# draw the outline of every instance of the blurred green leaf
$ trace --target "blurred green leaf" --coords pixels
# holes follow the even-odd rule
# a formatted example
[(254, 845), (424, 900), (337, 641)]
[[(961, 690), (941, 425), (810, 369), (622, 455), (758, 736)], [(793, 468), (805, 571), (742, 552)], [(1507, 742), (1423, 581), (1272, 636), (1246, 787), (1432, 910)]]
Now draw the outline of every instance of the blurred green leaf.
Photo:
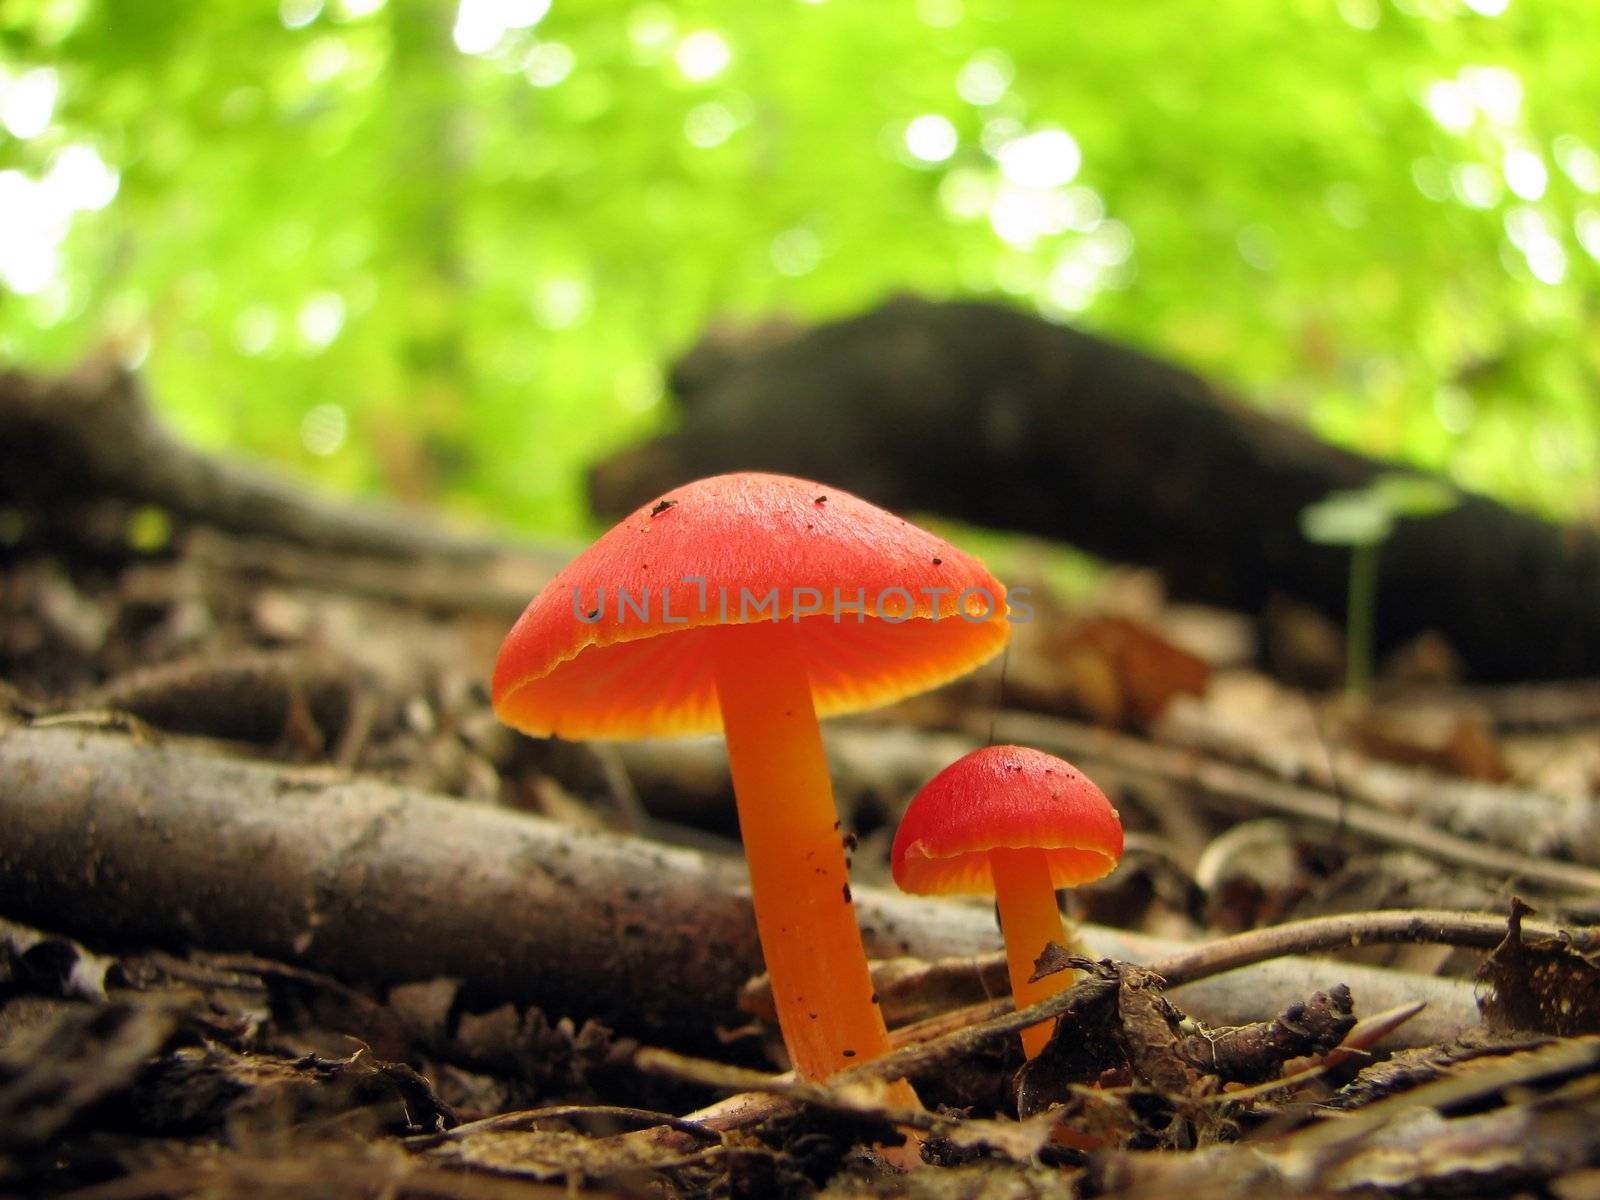
[(1302, 531), (1308, 540), (1318, 544), (1352, 546), (1368, 546), (1380, 544), (1392, 531), (1395, 515), (1383, 499), (1371, 490), (1335, 492), (1304, 509), (1301, 514)]
[(1440, 514), (1454, 508), (1460, 501), (1458, 493), (1443, 481), (1410, 473), (1386, 472), (1376, 476), (1365, 488), (1335, 491), (1304, 509), (1301, 514), (1302, 532), (1308, 540), (1318, 544), (1356, 546), (1376, 546), (1388, 538), (1396, 520), (1423, 518)]

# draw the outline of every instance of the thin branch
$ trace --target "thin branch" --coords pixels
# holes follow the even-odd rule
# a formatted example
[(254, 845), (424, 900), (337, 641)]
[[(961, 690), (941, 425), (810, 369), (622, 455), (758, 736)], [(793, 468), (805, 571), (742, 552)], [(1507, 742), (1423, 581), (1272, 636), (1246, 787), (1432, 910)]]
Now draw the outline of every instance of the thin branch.
[[(884, 1082), (901, 1076), (852, 1070), (833, 1076), (826, 1085), (801, 1078), (793, 1072), (774, 1074), (742, 1068), (706, 1059), (690, 1057), (655, 1048), (643, 1048), (634, 1055), (633, 1065), (643, 1072), (736, 1092), (759, 1092), (845, 1114), (877, 1118), (893, 1124), (930, 1131), (945, 1122), (924, 1110), (886, 1107), (860, 1086), (873, 1081)], [(875, 1060), (874, 1064), (886, 1062), (888, 1058)], [(707, 1129), (703, 1124), (698, 1127), (703, 1134)]]
[[(1504, 916), (1426, 910), (1351, 913), (1284, 924), (1236, 935), (1155, 959), (1146, 967), (1173, 988), (1277, 957), (1315, 953), (1363, 945), (1409, 943), (1492, 948), (1504, 938), (1508, 924)], [(1082, 1004), (1094, 1003), (1114, 983), (1092, 975), (1067, 990), (1018, 1013), (1007, 998), (961, 1008), (891, 1031), (895, 1053), (849, 1069), (834, 1080), (865, 1078), (888, 1080), (929, 1070), (950, 1059), (973, 1053), (985, 1044)], [(686, 1117), (700, 1129), (732, 1130), (773, 1116), (783, 1105), (739, 1094)], [(1523, 920), (1522, 931), (1527, 942), (1563, 940), (1584, 953), (1600, 947), (1600, 927), (1561, 928), (1551, 923)], [(1387, 1037), (1421, 1011), (1425, 1002), (1415, 1001), (1369, 1017), (1357, 1026), (1363, 1036), (1346, 1038), (1352, 1046)], [(973, 960), (975, 970), (1004, 957), (996, 955)], [(776, 1087), (759, 1089), (773, 1094), (801, 1099), (789, 1091)], [(1274, 1090), (1287, 1086), (1282, 1079), (1256, 1090)]]
[[(1342, 826), (1355, 835), (1376, 843), (1410, 848), (1444, 862), (1472, 868), (1498, 878), (1520, 881), (1558, 893), (1592, 896), (1600, 892), (1600, 870), (1574, 863), (1531, 857), (1445, 833), (1423, 822), (1386, 813), (1366, 804), (1344, 803), (1327, 793), (1273, 779), (1253, 770), (1100, 729), (1033, 714), (1013, 712), (1000, 715), (998, 736), (1070, 756), (1080, 764), (1095, 764), (1107, 774), (1135, 780), (1153, 780), (1185, 790), (1215, 806), (1234, 812), (1270, 812), (1330, 827)], [(974, 719), (971, 731), (977, 736), (987, 719)]]
[[(1205, 944), (1159, 959), (1149, 967), (1164, 977), (1172, 988), (1268, 959), (1290, 955), (1311, 954), (1366, 945), (1412, 943), (1490, 949), (1506, 937), (1507, 919), (1504, 915), (1462, 913), (1438, 910), (1398, 910), (1337, 914), (1253, 930)], [(1549, 922), (1524, 921), (1522, 927), (1525, 941), (1566, 939), (1577, 949), (1586, 953), (1600, 948), (1600, 926), (1561, 927)]]
[[(1272, 959), (1377, 944), (1429, 944), (1491, 949), (1506, 937), (1507, 919), (1504, 915), (1459, 913), (1439, 910), (1397, 910), (1337, 914), (1248, 931), (1149, 960), (1144, 969), (1162, 977), (1169, 990)], [(1070, 1001), (1067, 991), (1016, 1014), (1009, 997), (967, 1006), (894, 1031), (895, 1041), (931, 1054), (930, 1064), (958, 1051), (963, 1044), (944, 1040), (964, 1032), (971, 1040), (969, 1049), (977, 1049), (983, 1042), (1057, 1014), (1081, 1000), (1093, 1001), (1099, 989), (1089, 988)], [(1561, 927), (1549, 922), (1523, 920), (1522, 933), (1527, 943), (1564, 941), (1583, 953), (1600, 948), (1600, 926)], [(1005, 960), (1002, 953), (973, 960), (974, 971)], [(850, 1073), (864, 1071), (887, 1060), (881, 1059), (849, 1069)], [(1082, 980), (1068, 991), (1076, 993), (1094, 981)], [(913, 1057), (913, 1069), (923, 1069)]]
[(602, 1118), (649, 1127), (661, 1126), (704, 1139), (717, 1139), (717, 1131), (700, 1122), (653, 1110), (623, 1106), (597, 1105), (560, 1105), (535, 1109), (507, 1112), (455, 1126), (450, 1129), (405, 1138), (405, 1145), (411, 1149), (424, 1149), (486, 1133), (518, 1132), (534, 1128), (542, 1121)]

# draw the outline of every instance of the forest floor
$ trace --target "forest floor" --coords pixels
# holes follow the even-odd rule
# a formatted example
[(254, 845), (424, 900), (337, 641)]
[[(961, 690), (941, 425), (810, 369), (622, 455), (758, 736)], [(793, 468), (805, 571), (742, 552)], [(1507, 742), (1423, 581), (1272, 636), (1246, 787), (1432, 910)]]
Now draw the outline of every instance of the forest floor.
[[(899, 1051), (825, 1088), (791, 1079), (764, 1002), (723, 756), (714, 742), (594, 746), (533, 742), (495, 723), (485, 687), (499, 638), (559, 558), (519, 550), (357, 548), (158, 505), (85, 475), (67, 504), (14, 490), (0, 502), (0, 1194), (22, 1196), (653, 1197), (1059, 1196), (1600, 1195), (1600, 684), (1465, 687), (1437, 638), (1409, 646), (1360, 704), (1338, 696), (1339, 630), (1287, 602), (1262, 618), (1167, 603), (1149, 573), (1111, 571), (1091, 602), (1046, 604), (994, 667), (893, 709), (825, 726), (843, 821), (856, 833), (856, 897)], [(1022, 1067), (989, 907), (890, 895), (886, 850), (913, 790), (957, 754), (992, 739), (1032, 744), (1074, 760), (1114, 796), (1129, 847), (1117, 873), (1066, 898), (1080, 938), (1059, 963), (1080, 970), (1046, 1054)], [(909, 1075), (926, 1111), (886, 1109), (883, 1080)]]

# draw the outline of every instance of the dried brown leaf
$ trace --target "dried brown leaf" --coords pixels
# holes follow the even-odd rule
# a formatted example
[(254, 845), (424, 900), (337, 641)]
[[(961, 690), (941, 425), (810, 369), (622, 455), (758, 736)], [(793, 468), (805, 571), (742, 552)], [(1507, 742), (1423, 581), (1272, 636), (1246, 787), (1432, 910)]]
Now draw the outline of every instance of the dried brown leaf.
[(1138, 623), (1121, 617), (1096, 617), (1073, 625), (1048, 648), (1070, 695), (1071, 707), (1113, 726), (1144, 726), (1157, 719), (1176, 695), (1202, 695), (1210, 675), (1208, 664)]
[(165, 1006), (125, 1003), (92, 1006), (74, 1003), (35, 1006), (35, 1019), (18, 1020), (22, 999), (7, 1004), (0, 1030), (0, 1148), (37, 1147), (58, 1134), (88, 1108), (127, 1091), (166, 1041), (176, 1025), (176, 1015)]
[(1028, 1162), (1036, 1160), (1043, 1149), (1050, 1143), (1052, 1134), (1057, 1124), (1057, 1116), (1052, 1113), (1042, 1113), (1019, 1121), (997, 1120), (965, 1120), (945, 1132), (945, 1139), (958, 1148), (985, 1150), (1002, 1156), (1014, 1162)]
[(1480, 969), (1479, 978), (1488, 984), (1491, 991), (1479, 1002), (1486, 1023), (1495, 1030), (1518, 1030), (1566, 1036), (1600, 1033), (1600, 953), (1579, 951), (1566, 937), (1525, 939), (1522, 932), (1522, 917), (1534, 910), (1514, 899), (1505, 938)]

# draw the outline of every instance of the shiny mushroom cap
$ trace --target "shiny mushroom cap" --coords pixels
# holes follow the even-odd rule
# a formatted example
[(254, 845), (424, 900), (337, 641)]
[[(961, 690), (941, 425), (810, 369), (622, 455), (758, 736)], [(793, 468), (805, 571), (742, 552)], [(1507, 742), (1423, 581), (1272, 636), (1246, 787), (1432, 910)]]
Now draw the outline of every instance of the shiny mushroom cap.
[(1102, 791), (1073, 765), (1041, 751), (1003, 744), (972, 752), (944, 769), (915, 795), (897, 832), (890, 857), (894, 881), (904, 891), (921, 894), (991, 894), (995, 889), (989, 852), (997, 848), (1038, 849), (1047, 854), (1053, 888), (1071, 887), (1100, 878), (1115, 868), (1123, 852), (1123, 833), (1119, 815)]
[(933, 534), (839, 489), (791, 477), (739, 472), (700, 480), (667, 493), (619, 522), (570, 564), (534, 598), (503, 642), (491, 685), (495, 711), (503, 721), (528, 733), (576, 738), (624, 738), (716, 732), (721, 728), (709, 642), (730, 625), (762, 623), (803, 655), (818, 716), (859, 711), (923, 691), (967, 672), (999, 652), (1009, 635), (1004, 589), (980, 563)]

